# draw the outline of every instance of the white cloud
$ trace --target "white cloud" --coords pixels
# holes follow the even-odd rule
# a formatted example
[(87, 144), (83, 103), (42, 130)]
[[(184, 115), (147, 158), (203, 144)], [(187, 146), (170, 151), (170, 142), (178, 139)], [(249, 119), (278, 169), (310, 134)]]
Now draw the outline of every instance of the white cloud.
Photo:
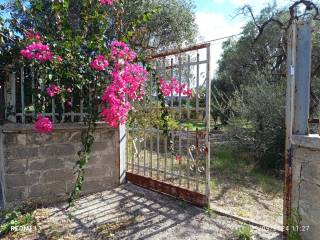
[[(240, 33), (241, 32), (241, 28), (244, 24), (244, 22), (240, 22), (235, 20), (230, 20), (226, 18), (223, 14), (203, 12), (196, 12), (196, 22), (198, 26), (199, 30), (199, 41), (209, 41), (215, 39)], [(211, 57), (212, 67), (214, 71), (217, 69), (217, 63), (222, 53), (222, 43), (227, 39), (212, 42), (211, 53)]]

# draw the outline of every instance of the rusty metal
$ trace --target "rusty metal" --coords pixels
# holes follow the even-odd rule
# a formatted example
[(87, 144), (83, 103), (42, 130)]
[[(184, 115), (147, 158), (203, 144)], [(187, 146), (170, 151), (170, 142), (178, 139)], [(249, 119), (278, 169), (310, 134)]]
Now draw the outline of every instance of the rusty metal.
[(308, 121), (308, 123), (313, 124), (319, 124), (320, 123), (320, 119), (318, 118), (309, 118)]
[(178, 186), (173, 185), (162, 181), (156, 180), (152, 178), (139, 175), (128, 172), (127, 173), (127, 180), (134, 184), (157, 192), (166, 194), (171, 196), (191, 203), (198, 206), (203, 207), (207, 205), (208, 204), (206, 195)]
[(211, 45), (209, 44), (211, 43), (207, 43), (203, 44), (195, 45), (194, 46), (178, 49), (173, 50), (157, 54), (151, 56), (147, 59), (153, 59), (162, 58), (168, 56), (175, 55), (183, 53), (197, 50), (206, 48)]

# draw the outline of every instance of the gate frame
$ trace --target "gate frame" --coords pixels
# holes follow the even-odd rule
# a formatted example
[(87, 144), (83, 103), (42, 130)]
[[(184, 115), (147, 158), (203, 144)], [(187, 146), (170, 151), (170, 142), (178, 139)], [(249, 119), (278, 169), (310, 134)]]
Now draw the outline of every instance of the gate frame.
[[(210, 207), (210, 122), (211, 92), (211, 75), (210, 77), (211, 69), (211, 52), (211, 43), (205, 43), (203, 44), (196, 45), (189, 47), (168, 51), (151, 56), (146, 59), (151, 60), (159, 58), (164, 58), (167, 56), (172, 56), (201, 49), (206, 49), (206, 79), (205, 77), (206, 85), (206, 104), (205, 109), (206, 113), (205, 118), (205, 128), (206, 136), (205, 140), (206, 154), (205, 185), (205, 194), (202, 194), (196, 191), (179, 186), (171, 184), (167, 182), (158, 180), (153, 178), (129, 172), (128, 169), (128, 163), (129, 157), (128, 148), (126, 148), (126, 154), (124, 154), (126, 163), (125, 164), (126, 176), (126, 180), (145, 188), (177, 198), (191, 203), (198, 206), (203, 207)], [(128, 144), (129, 131), (126, 127), (125, 139), (126, 137), (124, 146)]]

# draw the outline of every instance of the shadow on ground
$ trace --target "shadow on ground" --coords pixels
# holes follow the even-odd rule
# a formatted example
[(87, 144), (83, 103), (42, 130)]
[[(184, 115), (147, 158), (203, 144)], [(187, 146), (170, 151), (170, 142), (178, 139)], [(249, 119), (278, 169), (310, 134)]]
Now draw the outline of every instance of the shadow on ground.
[[(183, 202), (177, 200), (136, 186), (129, 183), (114, 189), (91, 195), (83, 198), (78, 201), (75, 208), (71, 210), (67, 210), (62, 206), (43, 209), (38, 209), (38, 225), (41, 230), (40, 239), (132, 239), (171, 239), (169, 240), (182, 239), (191, 240), (195, 239), (208, 240), (217, 239), (221, 240), (232, 239), (233, 231), (243, 224), (242, 223), (226, 217), (220, 216), (209, 216), (201, 209)], [(279, 233), (253, 227), (255, 239), (282, 239)]]

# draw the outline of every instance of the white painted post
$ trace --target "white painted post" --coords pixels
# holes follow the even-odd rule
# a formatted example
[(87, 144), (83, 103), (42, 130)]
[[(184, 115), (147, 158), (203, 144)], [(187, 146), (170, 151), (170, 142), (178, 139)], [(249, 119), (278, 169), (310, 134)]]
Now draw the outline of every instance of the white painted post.
[(126, 174), (127, 168), (126, 170), (127, 152), (127, 135), (129, 132), (124, 124), (119, 127), (119, 140), (118, 138), (119, 143), (118, 147), (119, 147), (119, 158), (120, 180), (120, 184), (125, 183), (126, 181)]

